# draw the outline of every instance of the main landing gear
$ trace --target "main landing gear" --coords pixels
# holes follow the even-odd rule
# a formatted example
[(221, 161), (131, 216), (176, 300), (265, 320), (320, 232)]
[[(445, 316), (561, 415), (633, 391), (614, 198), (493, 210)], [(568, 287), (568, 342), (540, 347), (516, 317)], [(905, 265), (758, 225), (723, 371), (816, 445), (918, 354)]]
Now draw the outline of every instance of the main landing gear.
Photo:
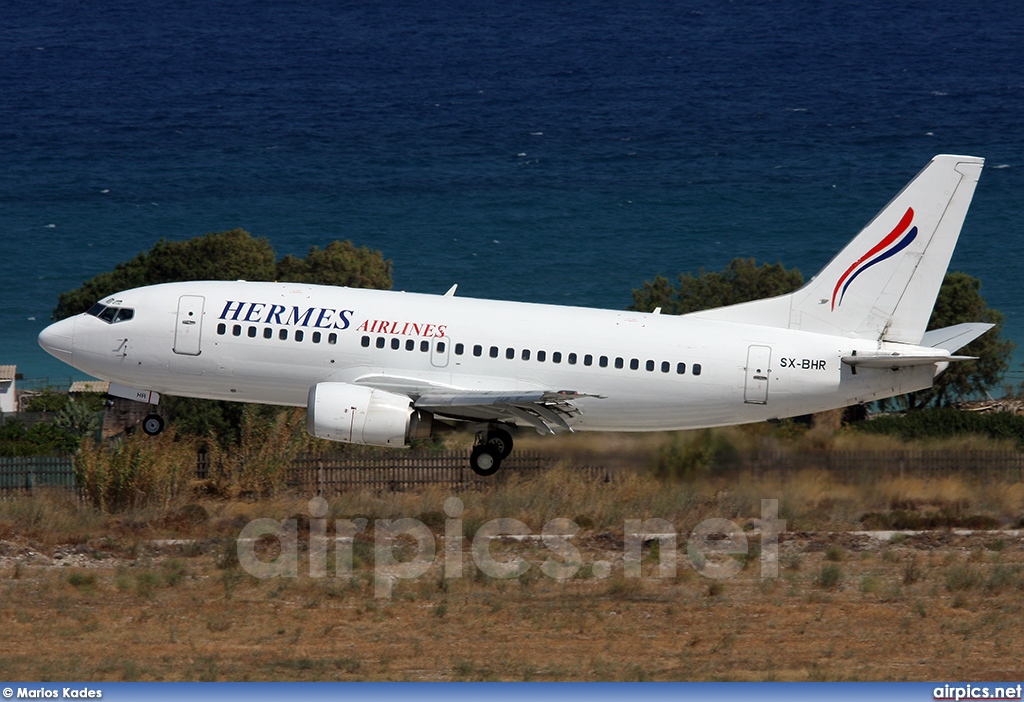
[(478, 432), (477, 441), (472, 450), (470, 457), (470, 466), (475, 473), (481, 476), (490, 476), (497, 472), (503, 460), (511, 453), (513, 446), (513, 441), (510, 433), (504, 429), (493, 425), (485, 432)]

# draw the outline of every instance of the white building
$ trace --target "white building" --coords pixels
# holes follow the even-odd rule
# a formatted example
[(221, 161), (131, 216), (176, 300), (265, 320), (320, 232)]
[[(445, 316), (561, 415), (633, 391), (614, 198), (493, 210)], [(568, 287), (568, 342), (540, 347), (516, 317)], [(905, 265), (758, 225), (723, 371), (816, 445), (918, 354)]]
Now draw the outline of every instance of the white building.
[(0, 365), (0, 412), (5, 413), (17, 411), (15, 382), (16, 374), (16, 365)]

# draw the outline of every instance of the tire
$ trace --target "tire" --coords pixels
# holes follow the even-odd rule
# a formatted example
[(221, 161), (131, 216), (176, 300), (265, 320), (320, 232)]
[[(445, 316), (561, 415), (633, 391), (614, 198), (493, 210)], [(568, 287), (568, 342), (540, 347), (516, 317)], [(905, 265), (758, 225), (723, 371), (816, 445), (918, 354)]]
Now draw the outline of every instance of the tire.
[(150, 436), (155, 436), (161, 433), (165, 427), (165, 420), (159, 415), (155, 414), (147, 415), (142, 422), (142, 428), (145, 433)]
[(499, 428), (495, 428), (488, 432), (485, 443), (490, 446), (494, 447), (502, 460), (508, 457), (513, 449), (513, 441), (510, 433), (503, 429)]
[(502, 459), (498, 450), (489, 444), (482, 444), (474, 447), (470, 456), (470, 467), (476, 474), (484, 477), (491, 476), (499, 470)]

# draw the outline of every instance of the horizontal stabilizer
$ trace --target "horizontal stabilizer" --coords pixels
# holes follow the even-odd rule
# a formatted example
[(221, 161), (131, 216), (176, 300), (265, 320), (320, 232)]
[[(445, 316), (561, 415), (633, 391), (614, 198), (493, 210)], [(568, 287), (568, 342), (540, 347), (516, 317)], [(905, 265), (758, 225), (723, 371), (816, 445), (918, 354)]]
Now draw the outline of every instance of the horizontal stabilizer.
[(925, 332), (920, 342), (921, 346), (943, 349), (951, 353), (965, 346), (995, 326), (994, 324), (984, 323), (964, 323), (936, 330)]
[(935, 355), (915, 355), (895, 353), (863, 353), (855, 355), (843, 356), (842, 362), (855, 368), (875, 368), (892, 369), (957, 361), (977, 360), (977, 357), (967, 356)]

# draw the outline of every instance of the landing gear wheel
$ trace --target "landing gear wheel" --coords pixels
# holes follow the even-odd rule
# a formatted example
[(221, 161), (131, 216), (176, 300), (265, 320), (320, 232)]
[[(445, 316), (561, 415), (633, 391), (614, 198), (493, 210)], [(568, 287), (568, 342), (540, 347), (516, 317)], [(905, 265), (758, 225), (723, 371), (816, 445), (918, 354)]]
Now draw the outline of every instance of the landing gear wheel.
[(142, 422), (142, 430), (148, 435), (155, 436), (161, 433), (165, 427), (165, 421), (160, 415), (154, 414), (149, 414)]
[(512, 452), (513, 446), (513, 441), (511, 435), (503, 429), (495, 428), (488, 431), (485, 443), (490, 446), (494, 447), (497, 451), (501, 459), (505, 459)]
[(473, 447), (470, 457), (470, 467), (476, 474), (484, 477), (492, 475), (498, 471), (501, 465), (502, 457), (497, 449), (488, 443), (479, 445)]

